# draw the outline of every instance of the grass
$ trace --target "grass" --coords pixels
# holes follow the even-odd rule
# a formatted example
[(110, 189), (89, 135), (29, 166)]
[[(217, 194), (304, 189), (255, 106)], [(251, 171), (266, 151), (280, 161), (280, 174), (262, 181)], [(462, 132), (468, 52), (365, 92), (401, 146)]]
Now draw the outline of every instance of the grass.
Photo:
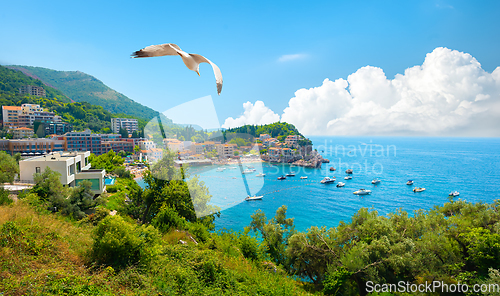
[[(68, 220), (59, 215), (35, 208), (21, 200), (11, 205), (0, 206), (0, 292), (6, 295), (218, 295), (309, 295), (300, 284), (280, 271), (275, 272), (267, 270), (263, 264), (244, 258), (236, 247), (226, 251), (211, 247), (207, 244), (196, 244), (190, 240), (187, 233), (174, 230), (164, 235), (161, 241), (161, 254), (147, 267), (131, 266), (118, 270), (104, 266), (97, 266), (89, 260), (93, 242), (91, 235), (93, 226)], [(179, 239), (185, 240), (188, 244), (179, 244)], [(211, 234), (214, 240), (218, 239), (217, 234)]]

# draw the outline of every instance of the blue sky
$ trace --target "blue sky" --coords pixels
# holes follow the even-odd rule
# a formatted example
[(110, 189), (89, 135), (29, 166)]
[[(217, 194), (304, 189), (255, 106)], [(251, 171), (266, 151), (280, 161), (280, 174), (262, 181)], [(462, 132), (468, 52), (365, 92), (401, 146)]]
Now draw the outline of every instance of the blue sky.
[[(424, 94), (415, 99), (399, 94), (409, 88), (398, 86), (394, 75), (400, 73), (411, 88), (416, 84), (404, 72), (409, 68), (423, 65), (427, 55), (433, 53), (441, 65), (457, 52), (460, 56), (450, 71), (462, 72), (461, 63), (479, 62), (480, 74), (475, 74), (474, 79), (491, 81), (470, 93), (471, 98), (460, 98), (448, 88), (439, 88), (437, 97), (429, 98), (417, 115), (419, 120), (433, 120), (433, 116), (440, 118), (443, 114), (430, 115), (435, 109), (450, 115), (470, 116), (472, 109), (475, 117), (467, 118), (468, 125), (473, 126), (479, 116), (492, 126), (483, 135), (498, 136), (494, 113), (484, 117), (484, 98), (497, 110), (499, 75), (491, 75), (500, 64), (500, 32), (500, 1), (314, 1), (177, 1), (2, 1), (0, 5), (0, 65), (14, 64), (36, 66), (60, 70), (82, 71), (96, 77), (112, 88), (134, 100), (161, 112), (188, 101), (211, 94), (221, 123), (229, 117), (244, 123), (259, 123), (263, 112), (290, 121), (311, 134), (328, 134), (331, 129), (341, 133), (365, 110), (379, 110), (375, 106), (382, 106), (371, 125), (375, 133), (394, 135), (404, 134), (467, 135), (456, 131), (465, 129), (458, 123), (434, 131), (431, 125), (424, 131), (394, 117), (396, 106), (405, 105), (416, 110), (409, 102), (426, 101), (421, 97), (437, 90), (418, 88), (411, 91)], [(207, 63), (200, 66), (201, 78), (186, 68), (179, 57), (161, 57), (145, 59), (130, 59), (131, 53), (149, 45), (174, 42), (187, 52), (204, 55), (220, 67), (224, 80), (221, 96), (217, 96), (213, 71)], [(338, 84), (331, 91), (346, 89), (350, 100), (374, 103), (358, 110), (352, 106), (335, 115), (335, 111), (323, 114), (322, 119), (312, 126), (296, 108), (311, 101), (321, 108), (323, 99), (331, 110), (344, 103), (341, 95), (325, 95), (303, 92), (297, 96), (297, 90), (326, 87), (325, 79)], [(390, 105), (379, 102), (385, 98), (370, 97), (378, 88), (374, 86), (364, 93), (377, 71), (381, 69), (397, 96)], [(357, 89), (352, 88), (360, 69), (370, 70), (363, 81), (358, 79)], [(426, 80), (434, 75), (448, 76), (442, 68), (438, 72), (423, 71)], [(391, 120), (396, 129), (376, 123)], [(442, 98), (452, 105), (432, 104)], [(441, 47), (449, 51), (434, 52)], [(369, 128), (358, 133), (371, 133)], [(256, 110), (257, 101), (264, 102)], [(468, 80), (461, 76), (458, 81)]]

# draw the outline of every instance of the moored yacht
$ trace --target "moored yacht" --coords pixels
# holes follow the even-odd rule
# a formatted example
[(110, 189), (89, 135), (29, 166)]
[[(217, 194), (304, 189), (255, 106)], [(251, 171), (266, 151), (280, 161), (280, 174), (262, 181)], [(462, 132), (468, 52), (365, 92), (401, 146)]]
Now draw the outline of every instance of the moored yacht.
[(335, 182), (335, 178), (325, 177), (324, 177), (322, 181), (321, 179), (321, 183), (325, 184), (330, 183), (331, 183)]
[(361, 189), (358, 190), (354, 192), (353, 193), (353, 194), (360, 195), (366, 195), (371, 194), (371, 190)]
[(262, 196), (248, 196), (244, 199), (247, 201), (256, 200), (260, 200), (264, 197)]

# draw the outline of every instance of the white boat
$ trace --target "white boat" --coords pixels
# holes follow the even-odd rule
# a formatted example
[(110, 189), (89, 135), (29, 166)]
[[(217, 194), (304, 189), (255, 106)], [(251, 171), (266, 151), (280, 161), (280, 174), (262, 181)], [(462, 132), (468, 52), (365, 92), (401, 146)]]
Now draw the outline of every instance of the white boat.
[(256, 200), (260, 200), (264, 197), (262, 196), (248, 196), (244, 199), (247, 201)]
[(254, 170), (246, 169), (241, 173), (245, 174), (249, 174), (254, 172)]
[(408, 180), (406, 184), (407, 185), (413, 185), (413, 180)]
[(449, 196), (451, 196), (455, 197), (460, 195), (461, 194), (457, 191), (453, 191), (455, 192), (450, 192)]
[(255, 176), (257, 177), (263, 177), (267, 174), (260, 173)]
[(287, 173), (286, 176), (295, 176), (296, 174), (296, 173), (292, 171), (292, 172)]
[(417, 187), (416, 187), (412, 190), (415, 192), (421, 192), (427, 190), (425, 188)]
[(371, 190), (360, 189), (354, 192), (353, 193), (353, 194), (360, 195), (366, 195), (371, 194)]
[(340, 187), (344, 187), (345, 183), (341, 182), (340, 182), (335, 186)]
[(348, 169), (344, 172), (346, 172), (346, 174), (353, 174), (353, 170), (352, 169)]
[(221, 168), (223, 167), (219, 168), (215, 171), (219, 172), (223, 172), (225, 169), (226, 168)]
[(229, 167), (229, 169), (237, 169), (237, 167), (236, 167), (232, 166), (234, 167)]
[(307, 179), (309, 177), (305, 176), (301, 176), (300, 179)]
[(347, 180), (351, 180), (352, 178), (352, 176), (347, 176), (343, 179)]
[(371, 183), (374, 184), (379, 184), (381, 181), (378, 179), (373, 179)]
[(330, 183), (331, 183), (335, 182), (335, 178), (326, 177), (325, 176), (323, 180), (321, 180), (321, 183), (325, 184)]

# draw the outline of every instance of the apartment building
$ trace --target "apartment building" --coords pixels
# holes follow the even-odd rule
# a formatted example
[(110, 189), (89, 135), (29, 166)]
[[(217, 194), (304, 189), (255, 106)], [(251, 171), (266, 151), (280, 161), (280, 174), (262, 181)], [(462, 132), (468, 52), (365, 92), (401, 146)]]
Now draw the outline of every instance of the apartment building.
[(101, 139), (101, 153), (103, 154), (107, 153), (112, 150), (117, 153), (118, 152), (123, 151), (129, 153), (134, 153), (134, 145), (133, 141), (128, 141), (125, 139), (121, 140), (117, 140), (105, 141)]
[(48, 122), (43, 122), (43, 126), (45, 133), (45, 135), (62, 135), (69, 132), (72, 132), (72, 128), (73, 128), (71, 124), (63, 122), (56, 122), (50, 121)]
[(35, 86), (31, 85), (24, 85), (19, 88), (19, 93), (22, 94), (26, 94), (36, 96), (44, 97), (46, 96), (46, 92), (44, 88), (42, 87)]
[(12, 130), (13, 134), (13, 138), (16, 139), (30, 138), (34, 136), (34, 132), (32, 128), (22, 127), (18, 128), (16, 128)]
[(296, 135), (288, 135), (285, 140), (285, 144), (289, 147), (295, 148), (298, 147), (298, 136)]
[(2, 114), (5, 127), (14, 128), (32, 126), (35, 121), (47, 122), (51, 121), (54, 122), (56, 118), (53, 112), (48, 112), (43, 110), (39, 105), (33, 104), (24, 104), (21, 106), (2, 106)]
[(21, 153), (21, 155), (39, 155), (44, 154), (55, 151), (63, 151), (67, 150), (66, 145), (66, 141), (61, 138), (50, 138), (52, 139), (42, 138), (36, 139), (30, 138), (32, 139), (6, 139), (0, 140), (0, 150), (5, 151), (13, 156), (16, 153)]
[(217, 153), (219, 157), (223, 159), (232, 157), (234, 156), (234, 152), (236, 149), (237, 145), (235, 144), (217, 144), (216, 147)]
[(55, 120), (55, 116), (54, 112), (49, 112), (44, 110), (40, 105), (32, 104), (22, 104), (21, 107), (21, 112), (18, 116), (18, 126), (20, 127), (33, 126), (34, 122), (37, 121), (46, 122)]
[(101, 135), (97, 134), (92, 134), (90, 129), (86, 129), (86, 130), (78, 132), (69, 132), (63, 135), (63, 137), (66, 141), (67, 145), (67, 151), (88, 151), (97, 155), (103, 154), (102, 144), (102, 140)]
[(21, 106), (2, 106), (2, 113), (3, 123), (4, 127), (6, 127), (10, 129), (19, 127), (18, 126), (18, 117), (21, 112)]
[(183, 141), (175, 140), (173, 141), (169, 141), (166, 143), (166, 147), (170, 150), (176, 152), (180, 152), (184, 151), (184, 143)]
[(133, 132), (138, 130), (138, 122), (136, 119), (122, 118), (112, 118), (111, 121), (111, 129), (113, 133), (119, 133), (120, 129), (122, 128), (126, 129), (129, 134), (132, 134)]
[(194, 143), (196, 144), (191, 144), (190, 149), (192, 153), (192, 154), (197, 155), (195, 154), (200, 154), (200, 155), (204, 153), (205, 148), (203, 144), (199, 143)]
[(20, 179), (29, 182), (34, 182), (34, 173), (42, 173), (47, 167), (60, 174), (60, 180), (63, 185), (71, 187), (78, 186), (80, 182), (85, 180), (90, 181), (92, 185), (91, 189), (94, 194), (99, 194), (103, 193), (105, 188), (104, 179), (106, 173), (105, 170), (95, 169), (91, 169), (91, 165), (87, 158), (91, 155), (89, 151), (83, 152), (73, 152), (53, 152), (49, 154), (19, 161), (20, 175)]

